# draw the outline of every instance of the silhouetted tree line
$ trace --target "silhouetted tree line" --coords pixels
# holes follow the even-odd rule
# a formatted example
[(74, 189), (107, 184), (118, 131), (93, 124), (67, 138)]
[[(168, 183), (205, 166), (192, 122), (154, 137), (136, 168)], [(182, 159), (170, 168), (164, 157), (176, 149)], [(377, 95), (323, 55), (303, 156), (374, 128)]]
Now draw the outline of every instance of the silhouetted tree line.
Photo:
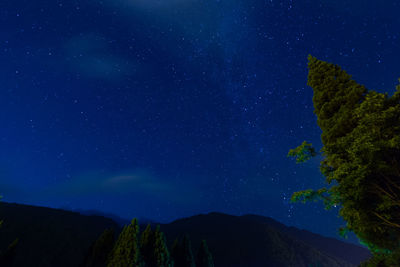
[(140, 235), (138, 221), (134, 218), (130, 224), (125, 226), (115, 241), (113, 230), (106, 229), (92, 246), (82, 266), (85, 267), (214, 267), (212, 256), (205, 240), (202, 241), (198, 250), (195, 256), (193, 254), (190, 239), (186, 234), (181, 240), (176, 239), (173, 244), (170, 251), (167, 246), (165, 234), (161, 231), (158, 225), (154, 231), (149, 224), (146, 228)]

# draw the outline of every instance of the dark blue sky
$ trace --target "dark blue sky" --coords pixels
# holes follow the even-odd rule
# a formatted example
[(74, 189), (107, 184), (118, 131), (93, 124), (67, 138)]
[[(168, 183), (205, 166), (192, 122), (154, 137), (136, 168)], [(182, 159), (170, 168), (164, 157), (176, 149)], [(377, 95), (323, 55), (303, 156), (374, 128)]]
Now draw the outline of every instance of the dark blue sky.
[(320, 149), (320, 130), (317, 126), (312, 104), (312, 89), (307, 86), (307, 54), (342, 66), (355, 80), (371, 89), (392, 94), (400, 74), (400, 21), (398, 1), (354, 0), (350, 1), (316, 0), (295, 1), (255, 0), (90, 0), (83, 1), (59, 0), (10, 0), (0, 2), (0, 189), (5, 201), (48, 206), (99, 210), (114, 213), (126, 218), (143, 217), (163, 222), (204, 212), (217, 211), (233, 214), (253, 213), (269, 216), (287, 224), (332, 236), (343, 222), (337, 216), (337, 210), (325, 211), (321, 204), (289, 204), (292, 191), (323, 186), (324, 180), (318, 169), (320, 157), (300, 166), (286, 156), (288, 151), (307, 139)]

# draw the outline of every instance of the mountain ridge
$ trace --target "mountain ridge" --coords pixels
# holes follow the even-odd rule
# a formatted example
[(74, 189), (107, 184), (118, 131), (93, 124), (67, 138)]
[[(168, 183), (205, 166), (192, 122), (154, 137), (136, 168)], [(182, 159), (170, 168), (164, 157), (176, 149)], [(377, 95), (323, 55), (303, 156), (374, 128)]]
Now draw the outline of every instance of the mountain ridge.
[[(206, 240), (215, 260), (215, 267), (257, 267), (266, 265), (279, 267), (287, 266), (300, 267), (315, 264), (332, 267), (353, 267), (368, 258), (369, 252), (364, 248), (293, 227), (289, 227), (271, 218), (258, 215), (246, 215), (238, 216), (215, 212), (210, 212), (176, 220), (166, 224), (160, 224), (161, 230), (166, 234), (168, 246), (172, 244), (173, 240), (187, 233), (191, 238), (194, 252), (196, 252), (202, 238)], [(16, 238), (20, 240), (16, 249), (16, 258), (15, 267), (39, 266), (43, 267), (60, 266), (58, 267), (79, 266), (90, 246), (106, 228), (113, 228), (117, 235), (122, 228), (114, 220), (103, 215), (83, 215), (76, 212), (37, 206), (0, 202), (0, 215), (4, 222), (0, 230), (0, 251)], [(141, 222), (141, 231), (145, 225)]]
[[(161, 224), (161, 230), (165, 232), (170, 244), (174, 238), (180, 237), (183, 232), (189, 235), (193, 241), (194, 249), (201, 239), (206, 239), (210, 249), (215, 257), (215, 265), (224, 267), (243, 266), (261, 266), (266, 263), (270, 266), (308, 266), (308, 264), (322, 264), (322, 266), (355, 266), (370, 257), (369, 251), (361, 247), (332, 238), (324, 237), (314, 233), (286, 226), (271, 218), (257, 215), (253, 217), (248, 215), (238, 216), (213, 212), (206, 214), (202, 214), (176, 220), (168, 224)], [(332, 245), (322, 245), (323, 241), (341, 247), (345, 247), (345, 251), (341, 249), (332, 249)], [(306, 236), (313, 234), (312, 238), (305, 238), (304, 232)], [(285, 255), (280, 255), (283, 251)]]

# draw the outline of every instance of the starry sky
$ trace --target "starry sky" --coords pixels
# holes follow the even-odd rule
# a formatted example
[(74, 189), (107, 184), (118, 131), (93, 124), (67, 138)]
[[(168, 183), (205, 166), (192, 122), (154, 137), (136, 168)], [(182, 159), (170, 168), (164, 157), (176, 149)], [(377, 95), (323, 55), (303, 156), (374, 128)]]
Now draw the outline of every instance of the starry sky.
[(303, 165), (296, 165), (293, 159), (287, 158), (287, 151), (306, 140), (321, 148), (320, 131), (313, 113), (312, 88), (307, 86), (307, 57), (309, 53), (320, 59), (338, 64), (369, 89), (392, 94), (400, 76), (400, 21), (398, 1), (334, 0), (96, 0), (9, 0), (0, 2), (0, 191), (4, 201), (71, 209), (92, 209), (113, 213), (126, 218), (138, 217), (164, 222), (187, 216), (214, 211), (238, 215), (251, 213), (269, 216), (284, 223), (329, 236), (337, 236), (337, 228), (344, 223), (337, 215), (337, 210), (325, 211), (321, 203), (293, 204), (288, 201), (293, 191), (324, 186), (324, 178), (318, 169), (320, 156)]

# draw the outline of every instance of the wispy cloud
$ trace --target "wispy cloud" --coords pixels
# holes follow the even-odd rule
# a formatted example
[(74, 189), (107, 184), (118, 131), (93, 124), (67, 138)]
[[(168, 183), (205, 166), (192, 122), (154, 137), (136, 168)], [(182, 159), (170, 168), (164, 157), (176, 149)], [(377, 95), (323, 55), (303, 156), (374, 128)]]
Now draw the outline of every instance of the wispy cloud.
[(195, 2), (195, 0), (108, 0), (109, 4), (116, 6), (130, 7), (147, 8), (159, 9), (162, 8), (171, 8), (179, 6), (181, 7)]
[(159, 177), (147, 171), (136, 170), (118, 173), (90, 172), (82, 174), (61, 183), (48, 187), (40, 193), (50, 199), (58, 199), (88, 197), (108, 197), (129, 198), (133, 197), (136, 199), (150, 199), (161, 201), (166, 201), (176, 203), (195, 203), (199, 201), (199, 189), (195, 184), (187, 183), (166, 177)]
[(116, 54), (111, 48), (105, 37), (94, 33), (89, 33), (76, 36), (72, 38), (66, 43), (65, 48), (66, 61), (69, 66), (80, 74), (91, 78), (111, 80), (118, 80), (128, 76), (134, 75), (140, 68), (138, 63)]
[(127, 171), (129, 172), (117, 173), (91, 172), (79, 175), (72, 179), (59, 184), (53, 188), (51, 188), (51, 191), (67, 195), (107, 194), (118, 194), (141, 193), (151, 194), (166, 193), (174, 189), (167, 181), (163, 181), (150, 174), (143, 171)]

